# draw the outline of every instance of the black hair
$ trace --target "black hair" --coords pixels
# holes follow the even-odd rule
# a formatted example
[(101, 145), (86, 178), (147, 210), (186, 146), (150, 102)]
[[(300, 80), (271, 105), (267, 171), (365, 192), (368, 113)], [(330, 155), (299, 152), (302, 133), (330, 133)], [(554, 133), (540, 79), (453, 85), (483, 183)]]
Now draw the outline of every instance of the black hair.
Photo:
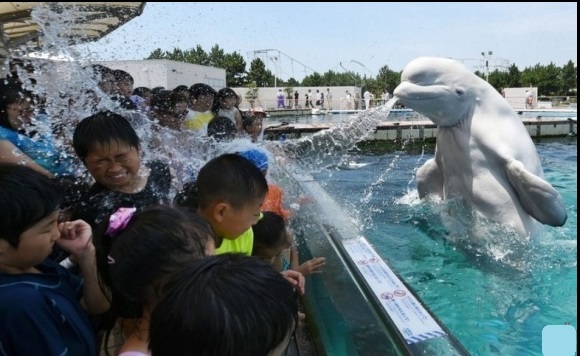
[(111, 236), (106, 233), (109, 221), (102, 222), (98, 227), (94, 236), (99, 280), (102, 287), (111, 291), (111, 309), (105, 325), (108, 330), (112, 327), (117, 317), (130, 318), (137, 318), (142, 316), (144, 306), (156, 303), (167, 277), (192, 261), (205, 256), (206, 245), (214, 236), (213, 230), (206, 220), (186, 209), (174, 208), (167, 205), (151, 206), (134, 214), (126, 226)]
[(207, 135), (214, 138), (219, 141), (224, 140), (232, 139), (233, 135), (236, 131), (236, 127), (232, 120), (227, 117), (221, 116), (212, 118), (208, 124), (207, 131)]
[(193, 211), (197, 211), (199, 204), (199, 196), (196, 181), (192, 181), (184, 183), (182, 189), (178, 192), (176, 194), (173, 201), (173, 206), (184, 207), (190, 209)]
[(161, 91), (154, 93), (151, 100), (151, 106), (153, 110), (159, 111), (163, 113), (173, 113), (176, 106), (179, 102), (187, 102), (187, 92), (172, 90), (161, 90)]
[(246, 356), (267, 355), (285, 342), (289, 340), (297, 321), (298, 306), (296, 296), (291, 285), (283, 276), (267, 263), (258, 259), (240, 254), (224, 254), (216, 256), (209, 256), (191, 263), (168, 282), (166, 291), (151, 315), (149, 346), (153, 356), (166, 355), (178, 356), (193, 355), (227, 355)]
[(203, 83), (195, 83), (197, 84), (193, 84), (189, 89), (190, 97), (196, 99), (201, 96), (212, 95), (215, 97), (217, 93), (216, 90), (207, 84)]
[(134, 80), (132, 76), (127, 72), (123, 70), (117, 69), (118, 70), (113, 70), (113, 74), (117, 82), (122, 81), (127, 81), (133, 83), (134, 83)]
[(203, 209), (218, 201), (225, 201), (232, 205), (235, 209), (241, 209), (254, 200), (264, 198), (268, 191), (268, 187), (266, 179), (261, 171), (249, 160), (237, 154), (222, 154), (206, 163), (200, 170), (196, 182), (199, 199), (199, 207)]
[(283, 217), (276, 213), (271, 211), (263, 212), (263, 216), (257, 223), (252, 226), (254, 237), (253, 251), (252, 254), (257, 256), (261, 256), (260, 252), (266, 249), (276, 249), (283, 245), (287, 242), (286, 225)]
[(103, 80), (104, 76), (110, 74), (110, 75), (114, 75), (114, 71), (110, 68), (106, 66), (99, 64), (94, 64), (90, 66), (93, 76), (97, 81), (99, 81)]
[(76, 127), (73, 136), (73, 146), (77, 155), (83, 162), (92, 146), (96, 143), (106, 144), (113, 140), (125, 143), (139, 150), (140, 148), (140, 141), (137, 134), (129, 122), (122, 116), (109, 111), (101, 111), (80, 121)]
[(159, 92), (163, 90), (166, 90), (165, 87), (161, 86), (159, 86), (152, 88), (151, 91), (153, 95), (154, 95)]
[(21, 234), (33, 225), (56, 211), (62, 202), (64, 194), (57, 184), (49, 178), (29, 167), (16, 164), (0, 163), (0, 239), (6, 240), (12, 247), (17, 248), (19, 244)]
[(247, 130), (254, 122), (257, 118), (253, 115), (250, 113), (246, 112), (242, 112), (241, 114), (242, 118), (242, 124), (244, 129)]
[(189, 91), (187, 86), (185, 85), (177, 85), (173, 90), (173, 92), (185, 92), (189, 97)]
[(132, 95), (136, 95), (142, 97), (142, 98), (147, 94), (152, 94), (152, 90), (150, 88), (144, 87), (138, 87), (133, 90)]
[[(212, 109), (211, 111), (215, 114), (213, 115), (217, 116), (221, 105), (220, 101), (231, 97), (238, 99), (238, 96), (236, 92), (232, 89), (228, 87), (227, 87), (220, 89), (214, 97), (214, 100), (212, 105)], [(237, 107), (237, 103), (236, 102), (235, 107)]]

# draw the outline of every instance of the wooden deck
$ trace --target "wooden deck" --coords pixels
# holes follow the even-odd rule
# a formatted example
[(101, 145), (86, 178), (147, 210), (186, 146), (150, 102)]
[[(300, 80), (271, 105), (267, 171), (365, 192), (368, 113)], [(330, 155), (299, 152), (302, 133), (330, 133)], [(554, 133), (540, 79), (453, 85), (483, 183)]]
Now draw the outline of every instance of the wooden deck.
[[(435, 139), (437, 134), (437, 125), (430, 121), (402, 121), (400, 122), (385, 122), (377, 125), (374, 134), (373, 140)], [(559, 119), (547, 119), (537, 118), (535, 119), (523, 119), (522, 121), (531, 137), (558, 137), (575, 136), (577, 133), (577, 122), (576, 118)], [(324, 124), (295, 124), (267, 126), (264, 131), (264, 136), (266, 139), (275, 140), (283, 138), (290, 139), (304, 137), (317, 132), (331, 128), (338, 125), (330, 123)]]

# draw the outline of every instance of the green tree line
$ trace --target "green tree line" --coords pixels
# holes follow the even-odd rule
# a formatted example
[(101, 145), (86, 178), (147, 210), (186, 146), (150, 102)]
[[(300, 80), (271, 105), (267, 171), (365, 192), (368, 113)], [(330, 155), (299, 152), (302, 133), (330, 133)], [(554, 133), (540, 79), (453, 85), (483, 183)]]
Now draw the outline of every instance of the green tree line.
[[(153, 51), (146, 59), (165, 59), (226, 69), (226, 82), (228, 87), (274, 87), (274, 82), (279, 87), (314, 86), (358, 86), (377, 94), (387, 91), (391, 92), (400, 82), (401, 71), (393, 71), (386, 65), (381, 68), (376, 77), (372, 78), (353, 72), (337, 72), (330, 70), (322, 74), (316, 72), (307, 76), (301, 82), (293, 78), (286, 80), (277, 77), (269, 70), (261, 59), (257, 58), (251, 61), (248, 68), (243, 56), (237, 52), (227, 53), (216, 44), (207, 52), (199, 45), (186, 51), (175, 47), (172, 51), (163, 51), (159, 48)], [(513, 63), (506, 72), (495, 70), (489, 73), (488, 78), (489, 83), (499, 91), (503, 88), (512, 87), (525, 87), (532, 86), (538, 88), (538, 95), (547, 96), (576, 96), (577, 80), (577, 67), (571, 59), (565, 66), (559, 67), (552, 63), (545, 65), (537, 64), (532, 67), (527, 67), (521, 70)], [(485, 78), (484, 74), (476, 70), (475, 75)]]

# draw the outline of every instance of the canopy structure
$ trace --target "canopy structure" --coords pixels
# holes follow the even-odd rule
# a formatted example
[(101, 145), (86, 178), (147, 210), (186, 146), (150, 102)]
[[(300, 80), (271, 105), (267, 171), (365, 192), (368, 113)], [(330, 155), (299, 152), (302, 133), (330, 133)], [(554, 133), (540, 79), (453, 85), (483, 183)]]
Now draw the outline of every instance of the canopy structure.
[[(32, 18), (32, 10), (39, 6), (46, 6), (57, 14), (63, 14), (63, 20), (69, 25), (66, 32), (59, 35), (69, 40), (69, 44), (94, 41), (99, 39), (121, 26), (130, 20), (142, 14), (146, 2), (15, 2), (0, 2), (0, 57), (8, 56), (12, 52), (18, 50), (20, 55), (39, 50), (42, 45), (43, 34), (41, 26)], [(74, 9), (72, 19), (70, 13), (70, 9)]]

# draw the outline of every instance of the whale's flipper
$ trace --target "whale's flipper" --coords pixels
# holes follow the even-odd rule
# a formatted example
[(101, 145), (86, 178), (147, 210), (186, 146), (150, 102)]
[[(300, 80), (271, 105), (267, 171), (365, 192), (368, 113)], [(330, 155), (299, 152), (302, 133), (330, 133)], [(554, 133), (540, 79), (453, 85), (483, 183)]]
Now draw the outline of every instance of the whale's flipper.
[(563, 226), (567, 219), (567, 215), (561, 195), (548, 182), (526, 170), (522, 162), (512, 159), (506, 166), (506, 173), (511, 184), (518, 196), (522, 207), (535, 219), (544, 224), (552, 226)]
[(436, 163), (434, 158), (431, 158), (424, 163), (424, 165), (419, 168), (416, 175), (417, 187), (419, 198), (422, 199), (428, 197), (437, 197), (443, 200), (443, 180), (441, 172), (439, 168)]

